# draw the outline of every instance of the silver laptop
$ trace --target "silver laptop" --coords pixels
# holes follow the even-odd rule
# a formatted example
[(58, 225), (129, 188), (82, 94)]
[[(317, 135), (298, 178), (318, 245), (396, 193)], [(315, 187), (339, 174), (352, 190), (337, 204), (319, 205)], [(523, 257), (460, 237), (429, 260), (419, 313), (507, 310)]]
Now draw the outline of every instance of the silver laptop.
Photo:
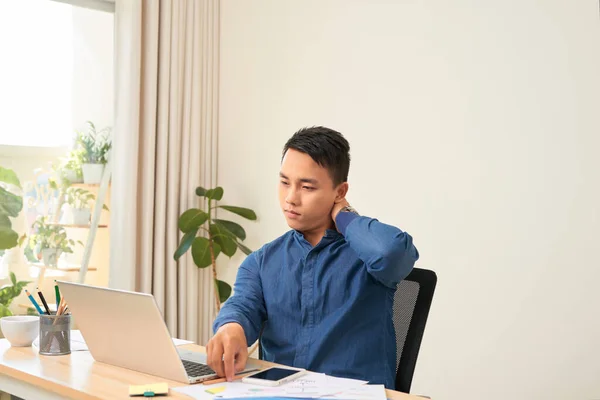
[[(153, 296), (147, 294), (97, 287), (58, 280), (58, 286), (70, 309), (74, 319), (83, 336), (94, 359), (101, 362), (133, 370), (184, 383), (196, 383), (215, 378), (215, 372), (206, 365), (206, 354), (176, 348)], [(256, 370), (260, 367), (249, 361), (243, 373)]]

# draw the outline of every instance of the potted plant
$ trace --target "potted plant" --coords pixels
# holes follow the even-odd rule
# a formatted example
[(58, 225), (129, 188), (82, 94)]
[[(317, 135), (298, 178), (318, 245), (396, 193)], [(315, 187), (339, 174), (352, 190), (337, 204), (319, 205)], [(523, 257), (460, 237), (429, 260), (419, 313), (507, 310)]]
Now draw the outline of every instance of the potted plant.
[(10, 272), (10, 276), (11, 284), (4, 285), (0, 289), (0, 317), (9, 316), (14, 315), (9, 308), (14, 298), (18, 297), (21, 293), (24, 287), (28, 285), (31, 281), (17, 281), (16, 276), (13, 272)]
[(84, 150), (80, 148), (75, 148), (68, 153), (67, 157), (61, 159), (61, 161), (57, 170), (58, 175), (61, 180), (66, 183), (79, 183), (83, 182), (83, 174), (82, 167), (84, 159)]
[(59, 257), (64, 253), (73, 253), (73, 246), (77, 243), (83, 245), (81, 241), (76, 242), (72, 239), (68, 239), (65, 228), (59, 225), (53, 224), (48, 224), (46, 216), (39, 216), (32, 225), (35, 233), (31, 235), (29, 243), (39, 261), (41, 259), (44, 265), (56, 267)]
[(201, 198), (202, 208), (191, 208), (180, 215), (178, 226), (183, 235), (179, 245), (173, 256), (176, 261), (191, 248), (192, 257), (195, 264), (198, 268), (205, 268), (211, 266), (215, 285), (215, 303), (217, 311), (220, 311), (221, 303), (228, 299), (231, 294), (232, 289), (229, 284), (217, 278), (216, 259), (222, 253), (231, 258), (236, 252), (238, 248), (247, 255), (253, 252), (240, 242), (246, 239), (246, 233), (243, 227), (232, 221), (214, 218), (214, 213), (219, 209), (228, 211), (249, 220), (255, 221), (257, 217), (254, 211), (247, 208), (224, 205), (215, 205), (213, 203), (221, 200), (224, 192), (222, 186), (207, 190), (199, 186), (196, 190), (196, 195)]
[[(71, 208), (71, 223), (75, 225), (86, 225), (90, 223), (91, 215), (91, 202), (95, 200), (95, 195), (86, 189), (74, 187), (68, 187), (65, 192), (65, 201)], [(108, 211), (108, 207), (103, 204), (103, 209)]]
[(82, 152), (82, 163), (83, 181), (87, 184), (96, 184), (100, 183), (104, 169), (104, 167), (107, 162), (109, 152), (111, 148), (110, 132), (110, 128), (105, 128), (101, 130), (97, 131), (95, 126), (92, 122), (88, 121), (88, 128), (87, 132), (79, 132), (77, 136), (77, 142)]

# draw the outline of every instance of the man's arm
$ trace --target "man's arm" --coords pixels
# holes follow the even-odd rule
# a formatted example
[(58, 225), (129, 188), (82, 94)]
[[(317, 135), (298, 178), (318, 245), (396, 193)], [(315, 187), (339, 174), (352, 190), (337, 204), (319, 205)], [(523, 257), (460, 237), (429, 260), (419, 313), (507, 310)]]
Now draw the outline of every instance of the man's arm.
[(243, 262), (239, 268), (234, 286), (234, 294), (223, 306), (213, 324), (213, 332), (217, 332), (220, 327), (228, 323), (235, 322), (241, 325), (243, 329), (248, 343), (254, 343), (257, 339), (263, 322), (266, 318), (266, 313), (259, 270), (258, 252), (253, 252)]
[(375, 219), (362, 216), (349, 212), (340, 212), (336, 209), (335, 218), (336, 227), (359, 257), (366, 264), (367, 270), (376, 280), (388, 287), (395, 288), (397, 284), (409, 274), (419, 257), (419, 253), (413, 243), (412, 237), (407, 233), (395, 227), (384, 224)]
[(259, 271), (259, 251), (251, 254), (247, 257), (239, 268), (234, 288), (234, 294), (223, 306), (213, 325), (215, 334), (207, 344), (208, 365), (220, 376), (226, 376), (228, 381), (232, 380), (235, 373), (244, 369), (248, 358), (247, 346), (256, 340), (263, 322), (266, 317), (266, 313)]

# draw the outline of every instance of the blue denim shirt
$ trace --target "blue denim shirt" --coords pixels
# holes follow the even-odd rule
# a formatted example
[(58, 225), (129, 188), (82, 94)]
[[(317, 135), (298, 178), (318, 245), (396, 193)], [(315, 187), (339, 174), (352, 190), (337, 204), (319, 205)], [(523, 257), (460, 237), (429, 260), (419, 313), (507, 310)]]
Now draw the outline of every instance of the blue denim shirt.
[(336, 222), (339, 232), (330, 229), (314, 248), (299, 231), (292, 230), (248, 256), (239, 268), (233, 295), (223, 306), (214, 323), (214, 331), (226, 323), (237, 322), (242, 326), (249, 344), (255, 342), (263, 325), (262, 341), (264, 360), (337, 376), (367, 380), (394, 390), (396, 363), (396, 344), (392, 316), (393, 299), (397, 283), (408, 275), (419, 255), (409, 234), (373, 219), (349, 213), (339, 213)]

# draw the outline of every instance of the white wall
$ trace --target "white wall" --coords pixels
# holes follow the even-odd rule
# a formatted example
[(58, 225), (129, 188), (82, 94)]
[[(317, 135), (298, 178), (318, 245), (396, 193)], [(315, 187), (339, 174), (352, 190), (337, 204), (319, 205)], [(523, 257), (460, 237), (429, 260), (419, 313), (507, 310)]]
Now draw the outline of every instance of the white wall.
[[(439, 281), (413, 384), (413, 391), (441, 399), (557, 399), (598, 398), (600, 394), (600, 324), (596, 315), (600, 299), (600, 256), (595, 245), (600, 229), (600, 163), (595, 155), (600, 147), (598, 110), (600, 105), (600, 26), (597, 0), (428, 1), (270, 0), (222, 1), (219, 182), (225, 189), (225, 201), (256, 209), (261, 221), (246, 224), (253, 249), (283, 233), (286, 227), (275, 200), (280, 151), (286, 139), (299, 127), (322, 124), (341, 131), (350, 140), (352, 159), (349, 200), (362, 212), (410, 231), (422, 256), (417, 266), (436, 270)], [(231, 281), (241, 258), (237, 257), (224, 268)]]

